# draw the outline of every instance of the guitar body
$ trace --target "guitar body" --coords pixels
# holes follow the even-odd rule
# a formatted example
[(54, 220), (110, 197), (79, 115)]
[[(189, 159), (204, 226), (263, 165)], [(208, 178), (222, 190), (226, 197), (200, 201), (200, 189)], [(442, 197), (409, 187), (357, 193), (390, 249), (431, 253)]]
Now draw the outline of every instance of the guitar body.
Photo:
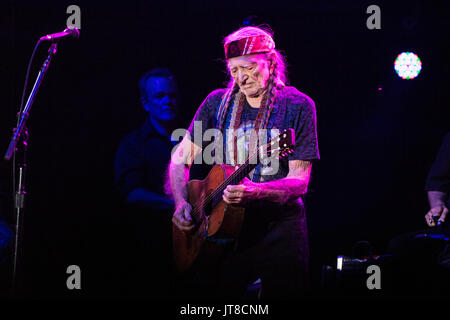
[(204, 180), (190, 180), (187, 186), (188, 192), (188, 201), (194, 209), (196, 207), (201, 208), (199, 213), (202, 218), (198, 222), (193, 218), (197, 226), (193, 232), (186, 233), (180, 230), (173, 224), (173, 247), (175, 263), (177, 268), (180, 272), (184, 272), (190, 269), (194, 266), (199, 267), (213, 265), (218, 261), (224, 252), (227, 243), (237, 237), (240, 231), (244, 217), (244, 208), (226, 204), (222, 199), (222, 194), (218, 195), (221, 199), (215, 205), (206, 210), (201, 204), (205, 198), (209, 196), (235, 171), (234, 167), (222, 164), (223, 165), (215, 165)]

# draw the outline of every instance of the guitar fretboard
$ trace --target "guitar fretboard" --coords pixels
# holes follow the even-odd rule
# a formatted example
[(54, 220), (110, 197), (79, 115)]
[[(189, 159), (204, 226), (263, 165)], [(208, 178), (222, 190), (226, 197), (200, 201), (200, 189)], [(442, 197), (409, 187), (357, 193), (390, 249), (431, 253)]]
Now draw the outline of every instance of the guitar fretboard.
[(257, 166), (258, 162), (258, 152), (254, 152), (246, 161), (246, 162), (238, 167), (235, 172), (222, 182), (222, 184), (218, 187), (201, 202), (198, 206), (194, 207), (191, 214), (194, 218), (194, 220), (199, 221), (201, 220), (200, 214), (206, 210), (204, 208), (213, 207), (222, 200), (222, 195), (224, 191), (228, 185), (236, 185), (240, 182)]

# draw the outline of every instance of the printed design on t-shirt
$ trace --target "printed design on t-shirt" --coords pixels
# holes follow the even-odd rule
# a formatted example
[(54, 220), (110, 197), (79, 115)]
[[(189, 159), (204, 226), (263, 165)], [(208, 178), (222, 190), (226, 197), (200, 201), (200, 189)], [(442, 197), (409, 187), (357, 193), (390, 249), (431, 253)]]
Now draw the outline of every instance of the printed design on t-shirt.
[[(253, 155), (256, 150), (249, 151), (251, 135), (254, 130), (254, 125), (255, 121), (249, 120), (241, 124), (235, 132), (231, 129), (226, 129), (225, 149), (226, 159), (226, 163), (230, 165), (236, 165), (234, 161), (234, 153), (232, 152), (233, 144), (232, 142), (235, 135), (237, 138), (237, 148), (238, 150), (237, 155), (238, 165), (244, 164), (250, 154)], [(261, 177), (260, 181), (264, 181), (263, 176), (273, 175), (277, 173), (278, 169), (278, 158), (274, 157), (270, 158), (266, 155), (260, 153), (261, 159), (261, 171), (260, 173)], [(271, 138), (277, 137), (279, 133), (279, 130), (273, 129), (260, 129), (258, 140), (259, 146), (261, 146), (267, 143), (267, 130), (270, 134)], [(254, 170), (248, 175), (252, 178)]]
[(226, 163), (232, 165), (236, 165), (234, 162), (234, 153), (232, 149), (234, 147), (232, 142), (235, 135), (237, 138), (237, 160), (239, 165), (245, 163), (249, 153), (249, 145), (251, 133), (253, 132), (254, 126), (254, 121), (249, 120), (244, 123), (241, 123), (239, 127), (236, 131), (232, 129), (227, 129), (226, 132), (225, 155), (226, 153)]

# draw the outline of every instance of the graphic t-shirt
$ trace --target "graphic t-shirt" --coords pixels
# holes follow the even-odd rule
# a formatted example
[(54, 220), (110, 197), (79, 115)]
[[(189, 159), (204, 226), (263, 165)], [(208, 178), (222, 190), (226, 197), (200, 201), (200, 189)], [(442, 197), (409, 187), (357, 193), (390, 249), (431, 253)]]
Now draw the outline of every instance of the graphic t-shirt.
[[(267, 135), (273, 136), (285, 129), (293, 128), (295, 132), (295, 143), (294, 152), (286, 158), (280, 160), (276, 166), (273, 162), (258, 166), (255, 171), (260, 173), (255, 175), (252, 180), (256, 182), (261, 182), (281, 179), (287, 175), (289, 170), (288, 160), (314, 160), (320, 158), (318, 146), (316, 127), (316, 112), (313, 100), (293, 87), (286, 87), (278, 92), (274, 107), (267, 126)], [(205, 130), (218, 127), (217, 110), (227, 89), (218, 89), (209, 94), (199, 108), (188, 130), (191, 136), (191, 140), (204, 149), (211, 143), (210, 139), (202, 139), (197, 137), (204, 137)], [(240, 124), (236, 133), (238, 150), (237, 152), (238, 164), (242, 164), (247, 158), (249, 151), (249, 142), (259, 108), (253, 108), (245, 101)], [(230, 108), (228, 108), (223, 132), (223, 161), (227, 164), (234, 164), (231, 147), (234, 143), (229, 143), (233, 133), (230, 129)]]

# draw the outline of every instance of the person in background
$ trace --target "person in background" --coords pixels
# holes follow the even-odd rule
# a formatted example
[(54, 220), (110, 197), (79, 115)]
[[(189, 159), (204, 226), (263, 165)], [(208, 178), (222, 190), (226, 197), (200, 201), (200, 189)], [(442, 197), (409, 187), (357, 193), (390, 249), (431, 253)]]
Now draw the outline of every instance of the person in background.
[(442, 225), (445, 223), (448, 212), (449, 205), (450, 183), (450, 131), (444, 139), (436, 158), (429, 172), (427, 177), (425, 189), (427, 192), (430, 209), (425, 216), (425, 220), (429, 227), (435, 227), (437, 224)]

